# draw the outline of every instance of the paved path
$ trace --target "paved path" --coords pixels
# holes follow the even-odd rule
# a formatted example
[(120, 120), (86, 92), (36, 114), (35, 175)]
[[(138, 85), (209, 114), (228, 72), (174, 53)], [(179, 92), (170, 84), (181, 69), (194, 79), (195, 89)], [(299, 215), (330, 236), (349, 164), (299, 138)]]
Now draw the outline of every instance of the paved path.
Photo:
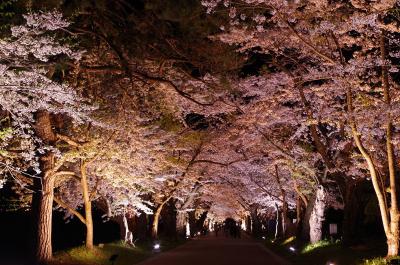
[(249, 238), (241, 239), (226, 238), (222, 236), (217, 238), (211, 235), (211, 236), (197, 238), (179, 247), (167, 252), (159, 254), (137, 265), (286, 265), (285, 261), (281, 259), (257, 242)]

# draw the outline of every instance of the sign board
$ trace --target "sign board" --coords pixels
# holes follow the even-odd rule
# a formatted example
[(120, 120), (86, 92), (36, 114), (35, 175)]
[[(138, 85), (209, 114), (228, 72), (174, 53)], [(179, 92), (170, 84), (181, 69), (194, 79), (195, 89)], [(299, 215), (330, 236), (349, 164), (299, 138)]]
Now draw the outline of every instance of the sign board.
[(329, 224), (329, 231), (330, 235), (338, 234), (337, 233), (337, 224), (331, 223), (333, 224)]

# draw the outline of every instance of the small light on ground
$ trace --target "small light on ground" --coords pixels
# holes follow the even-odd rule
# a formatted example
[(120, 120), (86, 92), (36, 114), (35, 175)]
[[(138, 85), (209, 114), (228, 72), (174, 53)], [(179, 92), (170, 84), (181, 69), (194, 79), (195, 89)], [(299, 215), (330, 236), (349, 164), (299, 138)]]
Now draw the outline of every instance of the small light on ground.
[(267, 238), (264, 236), (261, 238), (264, 240)]
[(296, 250), (295, 248), (291, 246), (290, 248), (289, 246), (289, 250), (293, 252), (297, 251)]
[(156, 250), (160, 249), (160, 244), (155, 244), (154, 247), (155, 251)]

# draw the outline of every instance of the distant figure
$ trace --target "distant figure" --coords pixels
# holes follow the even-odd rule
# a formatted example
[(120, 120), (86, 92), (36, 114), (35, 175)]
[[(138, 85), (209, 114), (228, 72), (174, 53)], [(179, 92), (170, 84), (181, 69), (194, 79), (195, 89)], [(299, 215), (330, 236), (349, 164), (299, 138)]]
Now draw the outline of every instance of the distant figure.
[(230, 233), (233, 238), (236, 238), (237, 236), (237, 231), (236, 226), (235, 224), (231, 224), (230, 229)]
[(207, 235), (208, 229), (205, 227), (203, 227), (201, 231), (202, 235)]
[(235, 220), (231, 218), (227, 218), (224, 223), (224, 228), (225, 234), (227, 237), (230, 236), (234, 238), (236, 238), (240, 235), (238, 235), (237, 224)]
[(225, 237), (228, 237), (229, 235), (229, 229), (227, 223), (225, 223), (224, 226), (224, 233)]
[(219, 224), (216, 224), (215, 227), (215, 233), (216, 237), (218, 237), (218, 233), (220, 228)]

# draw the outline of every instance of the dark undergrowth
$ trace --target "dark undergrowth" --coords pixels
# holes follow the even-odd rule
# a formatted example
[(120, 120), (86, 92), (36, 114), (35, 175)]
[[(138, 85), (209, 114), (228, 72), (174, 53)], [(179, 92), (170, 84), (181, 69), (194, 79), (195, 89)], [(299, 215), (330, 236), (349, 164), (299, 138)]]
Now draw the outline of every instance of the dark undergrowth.
[(320, 241), (314, 244), (307, 244), (297, 241), (294, 237), (284, 241), (280, 240), (275, 241), (268, 239), (264, 240), (266, 246), (277, 254), (291, 262), (294, 265), (377, 265), (400, 264), (400, 260), (396, 258), (389, 260), (385, 260), (386, 247), (384, 243), (380, 241), (369, 240), (362, 244), (346, 247), (343, 246), (340, 241), (326, 240)]

